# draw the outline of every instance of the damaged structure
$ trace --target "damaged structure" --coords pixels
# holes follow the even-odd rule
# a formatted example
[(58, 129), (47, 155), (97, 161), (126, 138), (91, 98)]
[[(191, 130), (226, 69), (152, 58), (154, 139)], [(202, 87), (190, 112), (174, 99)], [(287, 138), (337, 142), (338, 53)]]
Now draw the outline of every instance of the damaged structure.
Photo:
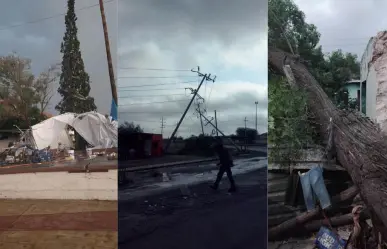
[(93, 149), (104, 149), (117, 148), (118, 142), (117, 128), (118, 129), (117, 121), (113, 120), (109, 117), (96, 112), (88, 112), (80, 114), (67, 113), (49, 118), (25, 131), (20, 131), (20, 140), (12, 143), (0, 153), (0, 165), (5, 166), (11, 164), (23, 164), (47, 162), (54, 160), (55, 149), (57, 154), (66, 151), (70, 159), (74, 157), (74, 135), (76, 131), (88, 144), (86, 151), (90, 158)]
[(386, 67), (387, 61), (387, 31), (383, 31), (378, 33), (375, 37), (370, 38), (365, 51), (363, 54), (361, 61), (360, 76), (361, 87), (360, 88), (361, 93), (360, 96), (366, 96), (365, 111), (366, 116), (380, 125), (380, 128), (385, 132), (387, 132), (387, 71)]
[(73, 129), (86, 140), (86, 142), (94, 148), (108, 148), (117, 147), (118, 142), (117, 131), (118, 127), (116, 121), (113, 121), (108, 117), (96, 112), (88, 112), (83, 114), (67, 113), (55, 116), (31, 127), (31, 128), (27, 133), (25, 139), (28, 141), (38, 149), (41, 149), (49, 147), (52, 149), (58, 148), (59, 143), (65, 147), (73, 147), (73, 143), (69, 131)]

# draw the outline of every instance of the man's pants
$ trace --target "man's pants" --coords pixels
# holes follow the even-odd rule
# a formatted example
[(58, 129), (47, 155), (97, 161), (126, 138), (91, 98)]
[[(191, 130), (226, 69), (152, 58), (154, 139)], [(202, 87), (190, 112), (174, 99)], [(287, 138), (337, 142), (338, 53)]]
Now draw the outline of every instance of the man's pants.
[(225, 172), (226, 172), (228, 178), (230, 183), (231, 188), (235, 188), (235, 181), (234, 181), (231, 169), (231, 167), (225, 166), (220, 166), (215, 183), (214, 184), (215, 187), (218, 187), (219, 184)]
[(315, 196), (319, 201), (320, 205), (323, 210), (331, 206), (330, 197), (326, 188), (323, 176), (323, 168), (318, 166), (317, 165), (304, 174), (300, 175), (300, 179), (303, 191), (304, 198), (306, 207), (308, 211), (310, 211), (315, 208)]

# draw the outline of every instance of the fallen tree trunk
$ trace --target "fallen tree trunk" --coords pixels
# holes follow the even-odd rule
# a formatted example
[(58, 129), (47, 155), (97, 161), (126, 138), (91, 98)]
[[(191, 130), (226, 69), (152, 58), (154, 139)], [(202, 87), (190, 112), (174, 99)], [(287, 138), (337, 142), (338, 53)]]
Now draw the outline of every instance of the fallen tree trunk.
[[(353, 215), (351, 213), (343, 215), (334, 217), (333, 216), (330, 220), (332, 227), (337, 227), (349, 225), (353, 225)], [(317, 231), (323, 226), (329, 227), (329, 224), (327, 224), (326, 220), (316, 220), (308, 223), (303, 226), (303, 229), (308, 232), (315, 232)], [(369, 211), (365, 210), (360, 213), (360, 221), (364, 221), (370, 218)]]
[[(321, 208), (315, 208), (314, 210), (307, 212), (301, 214), (296, 217), (286, 221), (276, 226), (269, 229), (268, 234), (268, 239), (272, 241), (273, 240), (278, 240), (283, 235), (288, 233), (292, 230), (297, 228), (297, 227), (314, 219), (321, 215)], [(348, 189), (333, 197), (332, 200), (332, 207), (326, 211), (331, 211), (337, 207), (339, 203), (353, 199), (359, 192), (356, 186), (353, 186)]]
[(355, 185), (359, 188), (361, 196), (367, 206), (370, 210), (373, 222), (383, 224), (375, 228), (382, 234), (384, 241), (387, 241), (387, 144), (384, 133), (382, 134), (378, 126), (368, 119), (355, 112), (339, 110), (329, 99), (324, 91), (316, 80), (304, 65), (295, 57), (276, 48), (269, 48), (268, 58), (269, 64), (269, 68), (280, 74), (284, 75), (284, 63), (290, 65), (295, 79), (295, 86), (307, 93), (310, 110), (315, 114), (316, 120), (320, 125), (320, 131), (327, 139), (326, 131), (331, 119), (333, 123), (333, 141), (336, 152), (337, 158), (341, 164), (347, 171), (351, 177)]

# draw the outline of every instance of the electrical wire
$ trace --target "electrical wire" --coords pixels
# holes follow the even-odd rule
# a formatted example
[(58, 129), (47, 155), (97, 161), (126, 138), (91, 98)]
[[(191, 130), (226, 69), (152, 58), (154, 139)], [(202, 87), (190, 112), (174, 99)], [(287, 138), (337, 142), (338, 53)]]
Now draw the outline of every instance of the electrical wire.
[[(26, 25), (33, 24), (41, 22), (55, 18), (64, 16), (68, 13), (61, 13), (59, 14), (58, 14), (41, 18), (17, 24), (5, 26), (6, 27), (0, 27), (0, 31), (8, 30)], [(97, 4), (90, 5), (76, 9), (76, 11), (84, 10), (96, 7), (99, 7), (99, 3)], [(116, 1), (114, 0), (107, 0), (103, 2), (106, 3), (110, 3)]]
[(125, 92), (130, 91), (128, 92), (135, 91), (161, 91), (170, 90), (168, 91), (176, 90), (180, 89), (185, 90), (185, 88), (181, 88), (165, 89), (155, 89), (151, 88), (153, 89), (128, 89), (120, 90), (120, 92)]
[(188, 101), (188, 99), (183, 99), (185, 100), (171, 100), (167, 101), (153, 102), (139, 103), (135, 103), (120, 105), (119, 106), (137, 105), (145, 105), (152, 104), (163, 103), (182, 102)]
[(154, 79), (152, 78), (156, 79), (169, 78), (186, 78), (191, 77), (189, 78), (196, 77), (198, 76), (186, 75), (181, 75), (179, 76), (126, 76), (118, 77), (118, 79), (131, 79), (129, 78), (138, 79)]
[(162, 114), (160, 113), (167, 114), (182, 114), (182, 112), (172, 111), (160, 111), (162, 110), (158, 111), (133, 111), (127, 110), (129, 111), (120, 110), (117, 112), (122, 113), (126, 113), (139, 114), (143, 115), (148, 114)]
[(188, 96), (185, 94), (170, 94), (166, 95), (145, 95), (129, 96), (119, 96), (119, 98), (142, 98), (145, 97), (143, 98), (161, 97), (176, 96)]
[(197, 81), (183, 81), (183, 82), (167, 83), (152, 84), (146, 85), (141, 85), (125, 86), (120, 86), (117, 88), (124, 88), (141, 87), (155, 86), (164, 85), (170, 85), (183, 84), (194, 83)]
[(123, 68), (118, 68), (121, 70), (133, 70), (150, 71), (175, 71), (188, 72), (192, 70), (178, 69), (170, 69), (154, 68), (146, 68), (130, 67), (127, 67)]

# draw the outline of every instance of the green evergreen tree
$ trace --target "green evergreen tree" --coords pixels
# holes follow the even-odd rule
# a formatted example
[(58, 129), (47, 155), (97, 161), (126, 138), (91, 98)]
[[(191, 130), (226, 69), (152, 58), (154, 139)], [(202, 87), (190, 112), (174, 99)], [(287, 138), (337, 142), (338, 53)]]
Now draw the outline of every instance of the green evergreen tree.
[(77, 30), (76, 22), (77, 18), (75, 12), (75, 0), (68, 0), (68, 10), (65, 19), (66, 30), (61, 47), (61, 53), (63, 54), (62, 65), (62, 71), (60, 77), (58, 92), (62, 96), (62, 100), (56, 105), (55, 109), (61, 113), (71, 112), (80, 113), (97, 110), (93, 98), (89, 96), (90, 90), (90, 79), (88, 74), (85, 70), (84, 63), (81, 54), (80, 47), (80, 43), (77, 37)]

